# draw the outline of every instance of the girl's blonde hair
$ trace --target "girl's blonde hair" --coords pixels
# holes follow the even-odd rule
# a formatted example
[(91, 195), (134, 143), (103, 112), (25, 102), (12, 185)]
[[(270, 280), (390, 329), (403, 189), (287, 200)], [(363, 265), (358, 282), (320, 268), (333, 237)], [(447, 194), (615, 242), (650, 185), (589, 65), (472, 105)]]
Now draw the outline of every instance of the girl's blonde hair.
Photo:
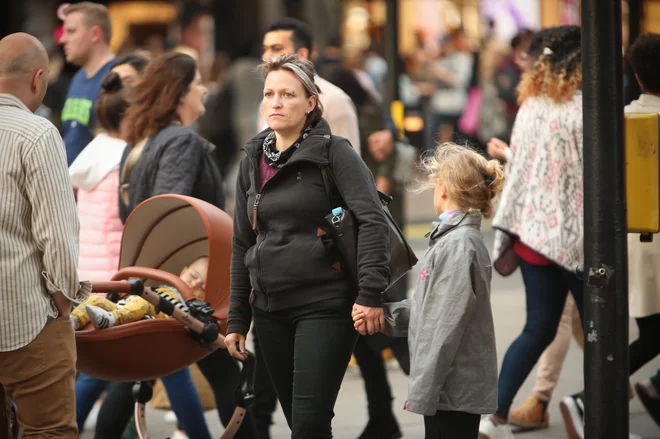
[(438, 183), (446, 185), (448, 197), (457, 204), (460, 210), (466, 213), (480, 212), (485, 218), (491, 218), (493, 211), (493, 199), (503, 190), (505, 179), (503, 170), (498, 160), (487, 160), (484, 156), (469, 148), (452, 143), (445, 143), (438, 146), (433, 154), (423, 158), (422, 165), (428, 175), (428, 181), (423, 184), (423, 189), (435, 188)]

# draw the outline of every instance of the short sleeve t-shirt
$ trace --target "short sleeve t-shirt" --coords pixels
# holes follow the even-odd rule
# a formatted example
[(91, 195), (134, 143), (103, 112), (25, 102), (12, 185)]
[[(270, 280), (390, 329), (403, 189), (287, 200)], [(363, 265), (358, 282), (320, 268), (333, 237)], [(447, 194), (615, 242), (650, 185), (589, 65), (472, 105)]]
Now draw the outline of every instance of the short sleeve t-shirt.
[(87, 78), (85, 70), (81, 67), (71, 81), (61, 117), (63, 125), (64, 141), (66, 149), (68, 163), (70, 166), (77, 156), (94, 137), (92, 131), (95, 121), (94, 105), (100, 93), (102, 81), (111, 69), (115, 60), (115, 58), (106, 63), (92, 78)]

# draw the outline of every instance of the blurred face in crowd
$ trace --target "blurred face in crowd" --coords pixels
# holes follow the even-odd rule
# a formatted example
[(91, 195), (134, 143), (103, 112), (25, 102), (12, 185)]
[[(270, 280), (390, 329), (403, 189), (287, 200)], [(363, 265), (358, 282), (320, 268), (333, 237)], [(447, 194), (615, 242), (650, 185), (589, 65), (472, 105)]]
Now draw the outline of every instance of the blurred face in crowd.
[(179, 103), (177, 109), (177, 114), (182, 124), (187, 126), (192, 124), (205, 113), (205, 108), (203, 103), (205, 95), (208, 93), (208, 89), (204, 86), (200, 72), (197, 70), (195, 78), (188, 88), (188, 90)]
[(72, 12), (65, 17), (64, 24), (64, 32), (60, 42), (64, 47), (65, 55), (67, 62), (80, 66), (85, 64), (90, 56), (93, 47), (93, 43), (99, 38), (100, 30), (97, 26), (89, 27), (85, 20), (85, 16), (83, 12)]
[(301, 48), (296, 52), (293, 37), (293, 31), (289, 30), (278, 30), (265, 33), (263, 41), (263, 59), (270, 59), (285, 54), (296, 54), (303, 59), (308, 59), (309, 54), (307, 48)]
[(120, 77), (123, 83), (134, 87), (140, 78), (140, 74), (138, 72), (134, 67), (129, 64), (123, 64), (113, 67), (111, 71), (117, 73)]
[(307, 113), (312, 111), (316, 104), (316, 96), (307, 97), (303, 86), (294, 73), (287, 70), (277, 70), (269, 73), (265, 81), (262, 105), (262, 111), (265, 119), (270, 128), (279, 133), (285, 135), (300, 133), (306, 121)]

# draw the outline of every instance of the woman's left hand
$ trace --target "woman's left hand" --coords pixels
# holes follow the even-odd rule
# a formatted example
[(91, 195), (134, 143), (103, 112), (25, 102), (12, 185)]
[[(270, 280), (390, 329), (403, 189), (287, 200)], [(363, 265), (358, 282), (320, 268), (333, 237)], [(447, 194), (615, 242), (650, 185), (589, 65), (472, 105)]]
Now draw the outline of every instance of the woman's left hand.
[(384, 315), (382, 307), (369, 307), (356, 304), (353, 305), (352, 316), (355, 323), (355, 328), (361, 335), (371, 335), (377, 332), (381, 332), (384, 328)]

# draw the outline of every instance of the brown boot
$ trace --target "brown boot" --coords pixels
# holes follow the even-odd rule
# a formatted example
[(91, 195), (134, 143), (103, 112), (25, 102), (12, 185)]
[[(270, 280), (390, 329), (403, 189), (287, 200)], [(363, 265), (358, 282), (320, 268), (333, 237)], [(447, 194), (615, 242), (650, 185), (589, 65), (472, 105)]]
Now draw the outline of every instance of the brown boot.
[(510, 411), (508, 419), (509, 423), (513, 426), (518, 427), (518, 430), (535, 430), (548, 428), (548, 424), (549, 416), (547, 412), (547, 402), (543, 401), (532, 395), (518, 408)]

